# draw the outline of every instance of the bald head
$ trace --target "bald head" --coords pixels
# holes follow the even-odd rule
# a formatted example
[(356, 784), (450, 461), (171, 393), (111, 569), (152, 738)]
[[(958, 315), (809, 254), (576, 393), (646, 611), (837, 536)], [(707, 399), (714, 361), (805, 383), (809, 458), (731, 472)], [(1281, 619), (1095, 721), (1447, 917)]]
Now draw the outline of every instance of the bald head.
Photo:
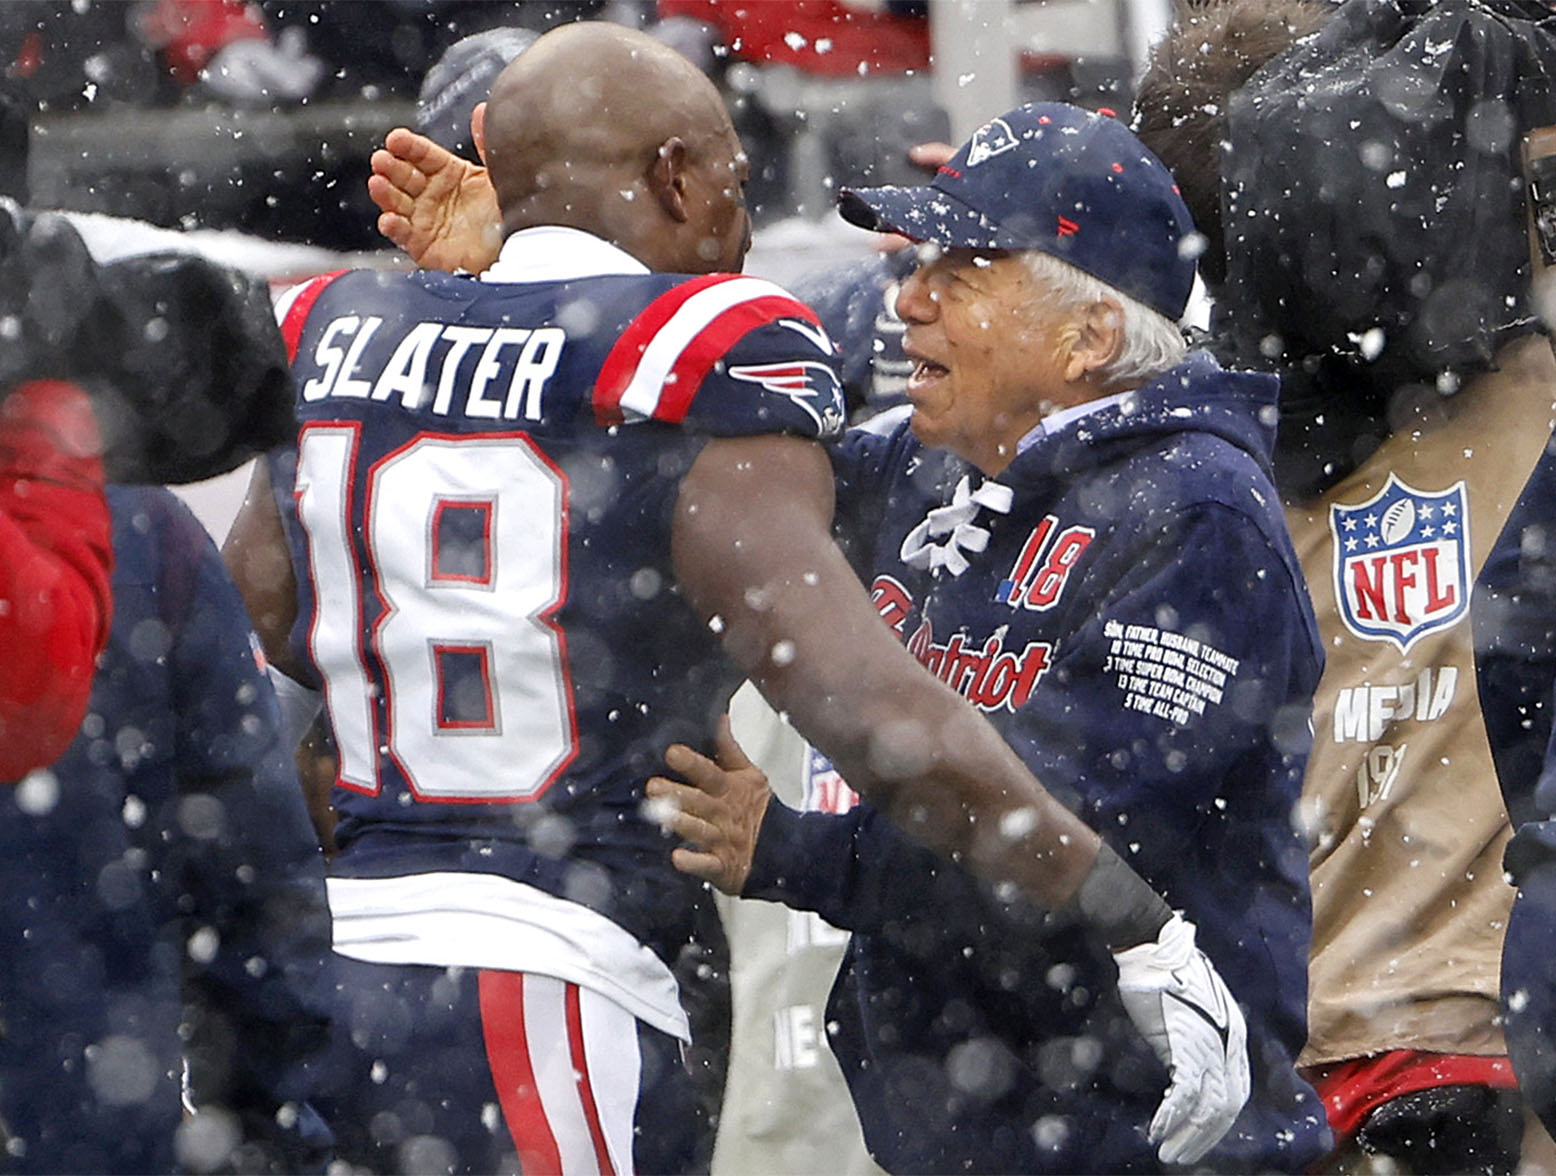
[(492, 89), (484, 117), (485, 155), (507, 233), (542, 224), (569, 225), (611, 240), (654, 270), (689, 273), (739, 269), (749, 237), (742, 191), (747, 167), (727, 111), (714, 85), (689, 61), (646, 34), (615, 24), (583, 22), (558, 27), (543, 36), (502, 72)]

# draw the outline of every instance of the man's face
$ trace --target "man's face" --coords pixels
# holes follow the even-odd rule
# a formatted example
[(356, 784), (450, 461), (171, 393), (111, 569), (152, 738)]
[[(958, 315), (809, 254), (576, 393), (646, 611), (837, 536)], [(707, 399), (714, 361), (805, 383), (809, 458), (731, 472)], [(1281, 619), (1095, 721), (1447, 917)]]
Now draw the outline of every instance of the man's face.
[(736, 133), (726, 118), (721, 132), (702, 143), (695, 162), (688, 172), (687, 205), (690, 215), (690, 226), (697, 234), (697, 251), (701, 272), (740, 272), (751, 243), (751, 226), (745, 199), (745, 189), (749, 179), (749, 163)]
[(1060, 355), (1065, 318), (1045, 301), (1047, 292), (1019, 256), (1003, 252), (922, 246), (919, 267), (902, 285), (895, 309), (907, 325), (903, 348), (916, 365), (905, 390), (913, 406), (912, 429), (924, 445), (947, 449), (993, 477), (1015, 457), (1015, 443), (1046, 415), (1064, 404), (1066, 387)]

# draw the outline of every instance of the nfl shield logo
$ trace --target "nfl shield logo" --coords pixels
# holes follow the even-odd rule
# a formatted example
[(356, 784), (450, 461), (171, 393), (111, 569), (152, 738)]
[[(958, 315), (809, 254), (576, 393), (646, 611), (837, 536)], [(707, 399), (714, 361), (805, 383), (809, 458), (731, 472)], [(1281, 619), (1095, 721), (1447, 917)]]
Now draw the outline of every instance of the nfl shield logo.
[(1335, 593), (1343, 622), (1352, 633), (1369, 640), (1393, 640), (1404, 653), (1420, 636), (1452, 625), (1467, 613), (1469, 556), (1468, 515), (1464, 482), (1460, 481), (1442, 493), (1427, 493), (1413, 488), (1391, 476), (1386, 486), (1370, 500), (1357, 506), (1331, 506), (1330, 523), (1334, 546)]
[(839, 814), (848, 812), (858, 804), (859, 798), (833, 766), (830, 759), (812, 747), (808, 753), (808, 765), (804, 784), (803, 811)]

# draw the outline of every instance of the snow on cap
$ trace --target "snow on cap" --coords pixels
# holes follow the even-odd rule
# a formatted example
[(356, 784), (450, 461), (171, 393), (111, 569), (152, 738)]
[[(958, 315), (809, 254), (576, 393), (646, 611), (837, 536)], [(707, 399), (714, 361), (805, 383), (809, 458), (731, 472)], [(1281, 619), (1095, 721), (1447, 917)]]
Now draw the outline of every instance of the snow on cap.
[(1043, 251), (1079, 268), (1177, 322), (1191, 293), (1195, 270), (1192, 220), (1170, 172), (1119, 120), (1062, 103), (1032, 103), (1018, 108), (981, 126), (927, 186), (844, 189), (839, 199), (839, 213), (849, 222), (874, 231), (899, 233), (913, 240), (949, 247)]

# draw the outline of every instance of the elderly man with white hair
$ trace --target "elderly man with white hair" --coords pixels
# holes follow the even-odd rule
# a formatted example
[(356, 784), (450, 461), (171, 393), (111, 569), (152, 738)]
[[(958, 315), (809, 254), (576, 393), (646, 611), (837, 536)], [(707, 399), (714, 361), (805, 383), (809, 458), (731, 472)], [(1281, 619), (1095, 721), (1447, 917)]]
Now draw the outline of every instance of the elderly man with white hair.
[[(1311, 929), (1305, 848), (1291, 821), (1310, 744), (1308, 717), (1322, 658), (1311, 607), (1271, 479), (1276, 379), (1222, 369), (1205, 353), (1187, 353), (1178, 325), (1192, 288), (1196, 234), (1170, 174), (1118, 121), (1062, 104), (1029, 104), (983, 126), (926, 187), (845, 191), (844, 218), (921, 241), (919, 263), (896, 299), (913, 368), (906, 407), (849, 434), (834, 452), (840, 531), (881, 615), (922, 663), (981, 710), (1040, 779), (1182, 912), (1161, 935), (1204, 948), (1246, 1016), (1253, 1094), (1229, 1132), (1152, 1143), (1151, 1118), (1166, 1075), (1125, 1014), (1136, 987), (1127, 952), (1115, 962), (1066, 915), (1040, 912), (916, 846), (868, 803), (845, 815), (792, 812), (771, 798), (761, 774), (726, 740), (719, 764), (676, 752), (671, 766), (694, 785), (653, 784), (682, 802), (680, 865), (733, 893), (782, 901), (855, 932), (827, 1011), (832, 1037), (873, 1156), (891, 1171), (1139, 1172), (1185, 1162), (1220, 1171), (1303, 1171), (1324, 1154), (1328, 1135), (1318, 1098), (1292, 1067), (1305, 1038), (1306, 958)], [(1214, 1023), (1224, 1009), (1187, 1010)]]

